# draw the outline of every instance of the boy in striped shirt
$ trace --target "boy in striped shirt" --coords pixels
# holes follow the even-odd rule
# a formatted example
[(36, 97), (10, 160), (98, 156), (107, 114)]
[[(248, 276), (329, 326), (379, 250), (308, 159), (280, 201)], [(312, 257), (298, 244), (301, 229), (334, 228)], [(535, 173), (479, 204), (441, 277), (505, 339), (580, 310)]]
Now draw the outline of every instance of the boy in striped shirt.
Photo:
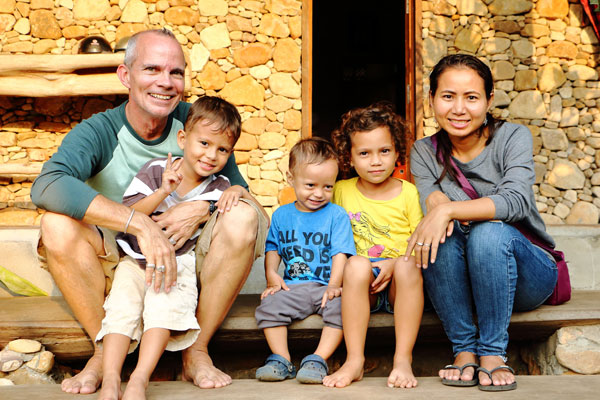
[[(164, 350), (177, 351), (191, 346), (197, 339), (200, 329), (195, 315), (198, 297), (196, 259), (194, 249), (202, 227), (184, 243), (171, 242), (176, 249), (177, 279), (171, 287), (160, 287), (164, 277), (165, 267), (146, 260), (140, 250), (136, 237), (125, 233), (117, 234), (117, 240), (122, 258), (116, 271), (112, 289), (104, 304), (106, 314), (96, 340), (103, 344), (103, 382), (99, 398), (120, 398), (120, 374), (125, 357), (141, 342), (138, 363), (131, 376), (124, 397), (144, 398), (150, 376)], [(131, 182), (123, 197), (123, 203), (136, 211), (152, 216), (160, 214), (181, 202), (203, 200), (210, 202), (210, 211), (227, 212), (242, 199), (254, 203), (264, 212), (255, 199), (240, 185), (231, 186), (227, 177), (218, 174), (225, 165), (241, 132), (241, 119), (236, 107), (217, 97), (204, 96), (191, 106), (184, 128), (177, 133), (177, 143), (183, 150), (183, 157), (172, 159), (171, 152), (166, 158), (155, 158), (145, 164)], [(205, 225), (205, 230), (218, 215), (214, 215)]]

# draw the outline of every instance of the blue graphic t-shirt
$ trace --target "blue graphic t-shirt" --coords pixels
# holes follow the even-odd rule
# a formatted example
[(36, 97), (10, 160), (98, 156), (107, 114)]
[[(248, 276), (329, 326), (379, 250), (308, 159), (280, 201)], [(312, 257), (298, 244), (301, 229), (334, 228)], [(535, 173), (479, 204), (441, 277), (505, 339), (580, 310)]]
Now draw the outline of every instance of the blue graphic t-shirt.
[(351, 256), (356, 254), (352, 230), (347, 214), (343, 208), (331, 203), (314, 212), (303, 212), (298, 210), (293, 203), (279, 207), (274, 213), (266, 242), (266, 251), (277, 251), (285, 263), (284, 280), (287, 284), (315, 281), (327, 285), (329, 281), (331, 270), (331, 258), (337, 254), (344, 253)]

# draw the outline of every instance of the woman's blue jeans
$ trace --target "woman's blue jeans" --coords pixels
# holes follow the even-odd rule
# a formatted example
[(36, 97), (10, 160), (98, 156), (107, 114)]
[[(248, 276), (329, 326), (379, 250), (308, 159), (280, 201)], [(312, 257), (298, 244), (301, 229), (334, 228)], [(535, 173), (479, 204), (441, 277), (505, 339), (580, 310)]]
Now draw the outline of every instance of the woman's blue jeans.
[(506, 223), (498, 221), (474, 222), (467, 226), (455, 222), (453, 234), (439, 247), (435, 263), (431, 263), (423, 272), (424, 282), (434, 308), (441, 320), (446, 333), (452, 344), (455, 357), (459, 352), (470, 352), (479, 356), (496, 355), (505, 357), (508, 340), (508, 328), (512, 312), (536, 309), (552, 294), (557, 278), (557, 266), (545, 252), (535, 246), (514, 227)]

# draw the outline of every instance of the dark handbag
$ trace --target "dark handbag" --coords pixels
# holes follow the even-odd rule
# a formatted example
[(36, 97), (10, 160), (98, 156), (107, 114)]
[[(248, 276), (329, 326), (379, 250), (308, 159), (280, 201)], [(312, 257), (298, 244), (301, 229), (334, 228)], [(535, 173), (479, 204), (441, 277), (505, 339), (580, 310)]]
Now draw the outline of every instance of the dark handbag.
[[(565, 259), (564, 253), (555, 249), (532, 232), (518, 223), (512, 225), (519, 230), (531, 243), (541, 248), (551, 254), (556, 261), (558, 272), (557, 282), (553, 292), (550, 297), (546, 300), (545, 304), (552, 305), (559, 305), (571, 299), (571, 289), (570, 280), (567, 263)], [(468, 180), (454, 161), (450, 158), (451, 165), (456, 174), (456, 177), (463, 191), (473, 200), (480, 197)], [(437, 158), (437, 134), (431, 137), (434, 150)]]

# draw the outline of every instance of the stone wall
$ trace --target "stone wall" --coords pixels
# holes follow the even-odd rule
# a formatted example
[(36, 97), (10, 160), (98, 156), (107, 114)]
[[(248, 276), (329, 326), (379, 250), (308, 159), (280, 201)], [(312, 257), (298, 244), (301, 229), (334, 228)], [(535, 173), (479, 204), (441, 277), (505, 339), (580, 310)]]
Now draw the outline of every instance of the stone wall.
[[(490, 65), (495, 79), (495, 101), (494, 116), (529, 126), (533, 136), (536, 179), (534, 188), (538, 208), (547, 224), (597, 224), (599, 220), (600, 196), (600, 88), (598, 61), (600, 45), (578, 0), (423, 0), (422, 5), (423, 78), (423, 93), (429, 93), (428, 74), (437, 61), (446, 54), (463, 52), (477, 55)], [(426, 97), (423, 103), (425, 117), (423, 123), (424, 135), (436, 133), (437, 127)]]
[[(270, 213), (278, 206), (280, 190), (285, 186), (284, 177), (287, 170), (287, 153), (301, 136), (301, 0), (8, 0), (0, 0), (0, 54), (77, 54), (79, 40), (90, 35), (101, 35), (114, 46), (121, 39), (141, 30), (166, 27), (172, 30), (183, 47), (188, 62), (192, 85), (186, 100), (192, 102), (202, 94), (219, 95), (237, 106), (242, 116), (242, 135), (235, 148), (235, 155), (241, 171), (248, 181), (251, 191)], [(4, 163), (44, 162), (52, 155), (69, 129), (93, 113), (120, 104), (125, 98), (121, 96), (69, 98), (34, 98), (0, 97), (0, 160)], [(29, 225), (39, 223), (39, 211), (31, 204), (29, 193), (31, 182), (22, 178), (0, 177), (0, 225)]]

